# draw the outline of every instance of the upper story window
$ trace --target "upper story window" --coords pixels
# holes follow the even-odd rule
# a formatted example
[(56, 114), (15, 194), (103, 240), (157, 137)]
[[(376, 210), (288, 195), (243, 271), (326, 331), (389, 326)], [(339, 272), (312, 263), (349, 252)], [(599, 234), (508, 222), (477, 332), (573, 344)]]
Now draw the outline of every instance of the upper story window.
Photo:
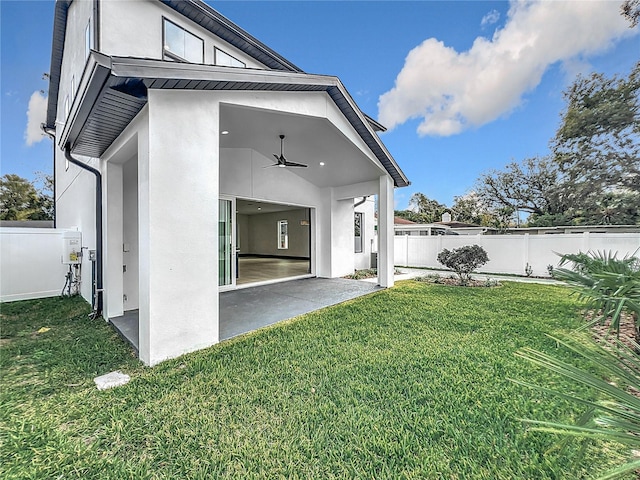
[(197, 37), (181, 27), (163, 18), (163, 60), (184, 61), (192, 63), (204, 63), (204, 42), (201, 38)]
[(85, 58), (89, 58), (90, 50), (93, 49), (93, 34), (91, 26), (91, 20), (89, 20), (85, 28)]
[(214, 46), (214, 61), (215, 65), (227, 66), (243, 68), (246, 68), (246, 64), (231, 55), (220, 49)]

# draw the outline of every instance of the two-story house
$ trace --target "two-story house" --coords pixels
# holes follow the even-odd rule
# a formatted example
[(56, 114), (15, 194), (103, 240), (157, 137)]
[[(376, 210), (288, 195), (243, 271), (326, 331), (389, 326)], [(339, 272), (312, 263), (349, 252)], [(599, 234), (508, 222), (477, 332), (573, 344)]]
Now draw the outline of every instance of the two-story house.
[[(148, 365), (217, 343), (219, 337), (219, 292), (253, 284), (243, 265), (257, 257), (296, 261), (290, 276), (339, 277), (351, 273), (369, 251), (371, 238), (358, 237), (358, 226), (373, 222), (373, 215), (362, 211), (377, 196), (379, 285), (386, 287), (393, 285), (393, 223), (394, 187), (408, 186), (408, 180), (376, 134), (384, 128), (362, 113), (338, 78), (305, 73), (200, 0), (56, 0), (47, 119), (43, 128), (54, 137), (56, 219), (58, 228), (78, 228), (83, 233), (83, 294), (107, 320), (137, 309), (139, 321), (139, 356)], [(92, 271), (93, 283), (85, 280)]]

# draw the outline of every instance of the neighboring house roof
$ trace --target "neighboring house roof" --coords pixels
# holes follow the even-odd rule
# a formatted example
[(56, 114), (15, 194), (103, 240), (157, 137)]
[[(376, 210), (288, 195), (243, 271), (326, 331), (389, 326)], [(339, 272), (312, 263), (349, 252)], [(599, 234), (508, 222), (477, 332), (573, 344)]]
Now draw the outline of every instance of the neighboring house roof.
[(474, 227), (480, 227), (479, 225), (461, 222), (453, 221), (446, 222), (440, 221), (442, 222), (434, 222), (435, 225), (440, 225), (447, 226), (451, 228), (455, 228)]
[(415, 224), (417, 223), (400, 217), (395, 216), (394, 219), (394, 225), (406, 225)]
[(577, 226), (566, 226), (544, 227), (528, 227), (508, 228), (504, 230), (504, 233), (511, 234), (572, 234), (595, 233), (633, 233), (640, 232), (640, 225), (579, 225)]
[(410, 183), (337, 77), (268, 70), (240, 69), (198, 64), (179, 63), (126, 57), (110, 57), (93, 51), (88, 61), (78, 94), (69, 114), (70, 119), (58, 137), (61, 146), (70, 145), (74, 153), (99, 158), (147, 102), (147, 89), (218, 90), (287, 91), (311, 91), (326, 92), (393, 179), (396, 186), (406, 186)]

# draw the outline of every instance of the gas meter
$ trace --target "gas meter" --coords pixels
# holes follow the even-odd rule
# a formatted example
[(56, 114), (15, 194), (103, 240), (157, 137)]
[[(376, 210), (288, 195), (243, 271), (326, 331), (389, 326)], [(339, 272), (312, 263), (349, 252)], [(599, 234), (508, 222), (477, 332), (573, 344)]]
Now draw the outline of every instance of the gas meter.
[(63, 233), (63, 252), (62, 263), (68, 265), (81, 264), (82, 248), (82, 243), (81, 232), (72, 231), (68, 231)]

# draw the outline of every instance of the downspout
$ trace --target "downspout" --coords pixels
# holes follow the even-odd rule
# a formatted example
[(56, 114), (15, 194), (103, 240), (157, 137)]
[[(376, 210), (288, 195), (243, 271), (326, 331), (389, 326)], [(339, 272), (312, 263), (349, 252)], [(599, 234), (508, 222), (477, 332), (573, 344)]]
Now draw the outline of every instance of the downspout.
[(361, 205), (367, 201), (368, 196), (364, 196), (362, 200), (354, 204), (354, 208), (360, 205)]
[(103, 267), (102, 263), (103, 245), (102, 199), (102, 177), (100, 172), (96, 169), (72, 157), (69, 143), (65, 147), (65, 156), (67, 160), (83, 169), (88, 171), (95, 175), (96, 179), (96, 186), (95, 213), (96, 223), (95, 227), (96, 233), (96, 257), (95, 261), (96, 267), (95, 294), (93, 304), (94, 310), (92, 314), (92, 318), (97, 318), (102, 315), (103, 305)]

